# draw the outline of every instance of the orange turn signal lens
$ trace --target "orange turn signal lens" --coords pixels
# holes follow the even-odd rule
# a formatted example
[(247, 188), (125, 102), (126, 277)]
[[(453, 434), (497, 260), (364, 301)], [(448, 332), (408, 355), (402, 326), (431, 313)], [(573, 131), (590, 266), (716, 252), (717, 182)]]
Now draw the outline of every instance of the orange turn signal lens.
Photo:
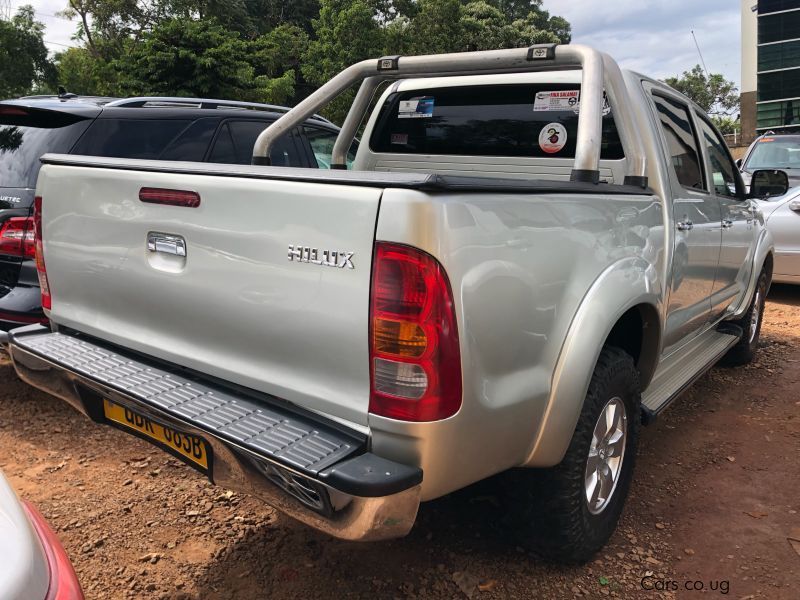
[(390, 320), (381, 318), (375, 318), (373, 330), (375, 352), (401, 357), (416, 358), (422, 356), (428, 346), (428, 340), (424, 331), (418, 324), (410, 322)]

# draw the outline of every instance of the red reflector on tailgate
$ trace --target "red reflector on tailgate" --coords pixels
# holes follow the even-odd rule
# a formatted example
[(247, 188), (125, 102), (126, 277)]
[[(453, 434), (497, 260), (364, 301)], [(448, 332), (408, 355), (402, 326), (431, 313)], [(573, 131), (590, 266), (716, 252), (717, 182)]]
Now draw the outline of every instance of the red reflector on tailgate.
[(200, 197), (198, 193), (190, 191), (155, 188), (141, 188), (139, 192), (139, 199), (143, 202), (174, 206), (197, 207), (200, 205)]

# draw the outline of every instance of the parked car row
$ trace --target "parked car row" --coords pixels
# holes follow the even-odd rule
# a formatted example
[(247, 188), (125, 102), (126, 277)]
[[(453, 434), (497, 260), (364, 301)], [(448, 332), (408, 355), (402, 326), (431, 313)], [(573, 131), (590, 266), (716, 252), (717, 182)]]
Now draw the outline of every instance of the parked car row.
[(793, 188), (786, 194), (774, 194), (758, 202), (763, 213), (768, 228), (773, 235), (775, 243), (775, 259), (773, 281), (781, 283), (800, 284), (800, 186), (800, 156), (800, 134), (780, 134), (770, 131), (756, 138), (738, 164), (748, 188), (754, 171), (761, 169), (781, 170), (788, 175), (789, 185)]

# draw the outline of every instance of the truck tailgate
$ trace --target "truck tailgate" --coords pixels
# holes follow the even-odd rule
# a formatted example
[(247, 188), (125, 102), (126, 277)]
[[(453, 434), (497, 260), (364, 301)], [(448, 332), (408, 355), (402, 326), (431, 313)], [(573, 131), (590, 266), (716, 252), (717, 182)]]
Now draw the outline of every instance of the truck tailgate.
[[(381, 195), (381, 188), (194, 174), (47, 164), (42, 168), (37, 193), (43, 197), (42, 222), (45, 261), (52, 295), (52, 321), (176, 364), (285, 399), (304, 408), (366, 427), (369, 396), (368, 321), (371, 260), (376, 219)], [(201, 203), (195, 207), (143, 203), (138, 196), (142, 187), (197, 192)], [(317, 257), (337, 263), (337, 267), (290, 259), (290, 245), (317, 248)], [(349, 261), (322, 251), (353, 253)], [(185, 242), (185, 257), (176, 248), (174, 239)]]

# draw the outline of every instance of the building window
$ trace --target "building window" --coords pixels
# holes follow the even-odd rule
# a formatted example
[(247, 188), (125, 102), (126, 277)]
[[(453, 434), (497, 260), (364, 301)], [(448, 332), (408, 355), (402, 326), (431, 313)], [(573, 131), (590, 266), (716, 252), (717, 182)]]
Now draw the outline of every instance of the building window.
[(758, 5), (758, 11), (761, 15), (769, 13), (794, 9), (800, 9), (800, 0), (759, 0)]
[(760, 44), (800, 38), (800, 11), (795, 12), (783, 13), (773, 15), (759, 16), (758, 23), (758, 43)]
[(800, 67), (800, 41), (795, 41), (764, 46), (758, 48), (758, 72), (796, 67)]
[(757, 105), (757, 126), (759, 129), (784, 127), (794, 125), (800, 128), (800, 101), (790, 101), (772, 102)]
[(800, 97), (800, 70), (790, 70), (768, 73), (763, 73), (758, 75), (758, 100), (763, 101), (776, 100)]

